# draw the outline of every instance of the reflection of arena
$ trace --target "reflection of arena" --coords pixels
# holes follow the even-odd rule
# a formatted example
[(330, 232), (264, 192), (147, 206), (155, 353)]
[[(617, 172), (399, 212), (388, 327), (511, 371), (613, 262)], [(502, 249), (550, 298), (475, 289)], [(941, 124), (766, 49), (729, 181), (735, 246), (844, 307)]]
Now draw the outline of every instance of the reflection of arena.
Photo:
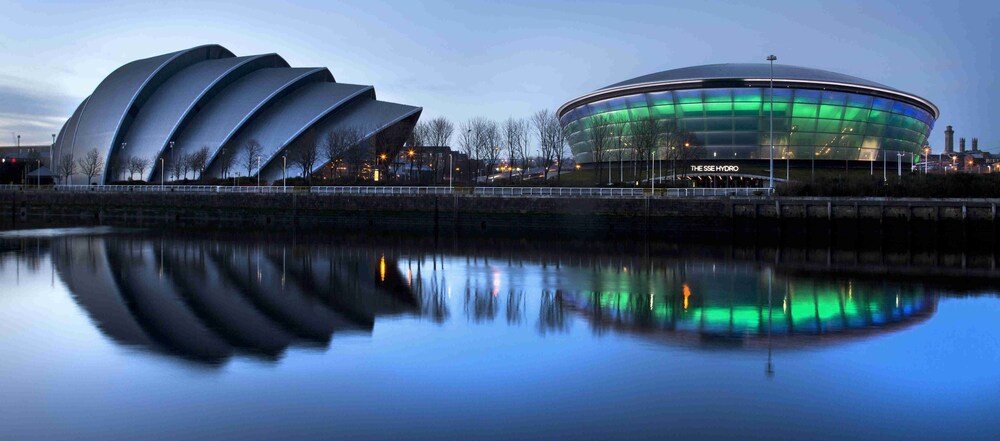
[[(568, 134), (568, 141), (577, 162), (591, 164), (594, 160), (591, 126), (598, 123), (624, 127), (623, 136), (628, 136), (630, 124), (647, 117), (658, 121), (662, 130), (672, 124), (679, 130), (692, 135), (700, 153), (689, 160), (752, 164), (769, 158), (769, 121), (772, 114), (769, 64), (719, 64), (675, 69), (643, 76), (611, 85), (570, 101), (559, 109), (558, 116)], [(917, 160), (940, 112), (930, 101), (872, 81), (823, 70), (776, 64), (774, 68), (773, 109), (774, 159), (794, 162), (805, 160), (836, 160), (842, 170), (846, 161), (875, 161), (897, 161), (897, 154), (906, 155), (904, 160)], [(604, 153), (604, 161), (631, 160), (634, 153), (626, 143), (612, 143), (612, 147)], [(682, 157), (670, 151), (686, 148), (682, 145), (669, 145), (672, 141), (661, 139), (654, 155), (659, 159)]]
[(883, 284), (774, 277), (770, 289), (770, 309), (768, 302), (768, 278), (766, 273), (747, 268), (741, 273), (736, 267), (716, 273), (712, 268), (685, 266), (650, 285), (649, 294), (626, 290), (579, 291), (566, 294), (565, 300), (569, 307), (586, 316), (595, 329), (612, 329), (643, 334), (664, 341), (699, 345), (736, 346), (754, 346), (765, 344), (769, 333), (777, 345), (789, 347), (861, 337), (922, 322), (936, 310), (936, 297), (913, 285), (887, 286)]

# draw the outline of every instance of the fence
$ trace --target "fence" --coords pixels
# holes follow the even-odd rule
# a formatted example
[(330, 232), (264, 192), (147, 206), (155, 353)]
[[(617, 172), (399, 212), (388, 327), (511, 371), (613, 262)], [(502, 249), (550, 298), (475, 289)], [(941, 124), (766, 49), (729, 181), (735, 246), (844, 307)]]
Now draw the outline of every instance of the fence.
[[(763, 197), (772, 195), (774, 190), (766, 188), (666, 188), (653, 190), (646, 188), (582, 188), (560, 187), (486, 187), (464, 188), (403, 186), (318, 186), (308, 187), (254, 186), (176, 185), (57, 185), (42, 188), (62, 192), (139, 193), (222, 193), (255, 194), (304, 193), (323, 195), (445, 195), (454, 194), (490, 197), (642, 197), (647, 196), (675, 198), (694, 197)], [(32, 186), (2, 185), (0, 190), (14, 191), (21, 190), (34, 190)]]

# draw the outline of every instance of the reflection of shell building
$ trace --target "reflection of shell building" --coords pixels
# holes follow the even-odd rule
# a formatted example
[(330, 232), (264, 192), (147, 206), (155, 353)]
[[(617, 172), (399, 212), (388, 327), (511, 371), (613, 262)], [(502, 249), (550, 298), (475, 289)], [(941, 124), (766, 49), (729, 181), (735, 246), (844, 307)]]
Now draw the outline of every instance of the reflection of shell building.
[[(627, 136), (629, 123), (644, 118), (654, 118), (662, 127), (673, 126), (692, 135), (700, 151), (698, 159), (724, 161), (765, 160), (769, 158), (770, 77), (769, 64), (716, 64), (675, 69), (642, 76), (608, 86), (570, 101), (557, 111), (577, 163), (594, 162), (591, 128), (595, 124), (613, 124), (623, 127)], [(773, 111), (775, 159), (818, 160), (860, 161), (897, 160), (896, 153), (917, 154), (925, 143), (939, 114), (937, 107), (923, 98), (868, 80), (823, 70), (776, 64), (774, 68)], [(656, 157), (668, 159), (668, 147), (662, 139)], [(617, 150), (608, 150), (606, 157), (618, 159)], [(632, 157), (627, 147), (623, 153), (625, 160)]]
[[(293, 68), (280, 56), (274, 53), (238, 57), (222, 46), (206, 45), (131, 62), (112, 72), (76, 110), (60, 131), (54, 150), (56, 160), (70, 154), (79, 159), (95, 148), (106, 160), (105, 172), (97, 181), (106, 182), (120, 179), (127, 157), (146, 159), (149, 163), (141, 178), (158, 182), (161, 174), (161, 157), (166, 164), (204, 148), (210, 151), (204, 176), (221, 177), (227, 162), (238, 161), (248, 139), (258, 141), (263, 147), (259, 168), (254, 161), (252, 174), (269, 181), (282, 177), (282, 154), (297, 142), (312, 142), (333, 130), (348, 128), (358, 130), (362, 139), (383, 136), (394, 138), (385, 142), (403, 142), (420, 115), (421, 108), (376, 100), (373, 86), (338, 83), (327, 68)], [(317, 161), (316, 170), (325, 165)]]
[(379, 265), (379, 256), (337, 256), (286, 252), (282, 249), (265, 249), (181, 241), (129, 240), (119, 237), (109, 240), (98, 237), (79, 237), (54, 241), (52, 249), (53, 260), (60, 276), (81, 306), (103, 333), (118, 343), (207, 363), (219, 363), (241, 354), (271, 359), (278, 357), (290, 346), (326, 348), (334, 334), (341, 332), (371, 332), (377, 316), (416, 311), (417, 305), (396, 265)]

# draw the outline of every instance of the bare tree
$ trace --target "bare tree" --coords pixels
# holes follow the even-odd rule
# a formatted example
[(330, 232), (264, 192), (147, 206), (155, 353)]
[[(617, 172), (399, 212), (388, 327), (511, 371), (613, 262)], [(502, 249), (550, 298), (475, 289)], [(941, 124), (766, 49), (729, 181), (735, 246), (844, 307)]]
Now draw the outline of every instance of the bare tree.
[(510, 117), (502, 124), (502, 144), (508, 158), (508, 179), (513, 180), (513, 171), (520, 159), (526, 164), (526, 159), (529, 142), (529, 127), (526, 120)]
[[(635, 119), (630, 123), (633, 158), (633, 163), (640, 161), (645, 164), (659, 144), (663, 134), (658, 122), (655, 118), (646, 116)], [(651, 169), (648, 175), (653, 174)], [(633, 170), (636, 170), (634, 165)], [(647, 168), (653, 167), (651, 165)]]
[(588, 134), (592, 155), (592, 159), (595, 165), (595, 176), (597, 185), (600, 185), (603, 167), (603, 163), (606, 158), (607, 151), (610, 147), (613, 134), (612, 121), (607, 115), (600, 115), (590, 118), (590, 126)]
[(216, 160), (218, 162), (221, 169), (223, 178), (227, 178), (229, 172), (235, 164), (236, 156), (235, 149), (231, 148), (222, 148)]
[(438, 117), (429, 121), (429, 132), (427, 136), (426, 145), (439, 146), (448, 146), (456, 126), (444, 117)]
[(401, 153), (404, 149), (413, 127), (405, 124), (396, 124), (392, 126), (380, 131), (369, 138), (369, 144), (376, 156), (376, 161), (386, 176), (386, 179), (397, 172), (400, 164), (398, 160)]
[(322, 151), (324, 159), (334, 168), (334, 179), (337, 179), (336, 168), (338, 162), (345, 162), (352, 150), (356, 148), (360, 141), (362, 134), (357, 128), (352, 127), (336, 128), (326, 134), (322, 146)]
[(77, 173), (77, 165), (72, 154), (68, 153), (63, 155), (60, 159), (57, 165), (57, 172), (63, 179), (63, 183), (68, 183), (70, 177)]
[(243, 165), (247, 172), (246, 177), (251, 176), (254, 169), (260, 162), (263, 151), (263, 147), (260, 142), (255, 139), (249, 139), (244, 144), (244, 148)]
[(499, 124), (495, 121), (491, 120), (484, 120), (484, 124), (480, 128), (480, 142), (478, 146), (480, 151), (478, 155), (483, 162), (483, 166), (487, 171), (487, 176), (493, 173), (500, 161), (502, 153), (501, 148), (502, 136)]
[(148, 159), (143, 158), (134, 156), (129, 156), (126, 161), (126, 166), (130, 174), (128, 179), (132, 180), (135, 174), (139, 175), (141, 179), (145, 169), (149, 166), (150, 162)]
[(314, 168), (315, 164), (319, 159), (319, 150), (314, 132), (310, 130), (294, 141), (292, 145), (288, 150), (288, 159), (300, 169), (302, 176), (307, 182), (311, 182), (311, 175)]
[(472, 162), (476, 164), (476, 168), (475, 175), (478, 176), (478, 171), (479, 159), (478, 154), (480, 150), (478, 146), (480, 142), (480, 126), (484, 124), (485, 118), (476, 117), (462, 123), (459, 136), (459, 144), (462, 151)]
[(181, 170), (184, 180), (187, 180), (187, 176), (189, 172), (193, 170), (193, 155), (185, 153), (181, 155), (179, 162), (181, 165)]
[(179, 157), (172, 153), (171, 156), (168, 160), (167, 167), (170, 171), (170, 175), (175, 180), (180, 180), (185, 168), (183, 155)]
[[(629, 137), (628, 126), (627, 120), (618, 118), (611, 118), (612, 123), (609, 128), (610, 130), (610, 149), (609, 153), (613, 152), (617, 158), (619, 163), (619, 182), (623, 182), (624, 162), (624, 154), (627, 149)], [(611, 177), (613, 170), (609, 170), (609, 182), (611, 181)]]
[(561, 129), (551, 113), (546, 108), (535, 113), (531, 118), (531, 122), (539, 145), (540, 165), (544, 168), (543, 177), (547, 180), (550, 167), (555, 163), (557, 153), (555, 150), (555, 133), (553, 133), (553, 122), (555, 122), (555, 128), (561, 132)]
[[(455, 129), (455, 125), (447, 119), (443, 117), (438, 117), (429, 121), (429, 131), (426, 141), (426, 145), (441, 147), (450, 147), (451, 139)], [(445, 158), (436, 156), (434, 158), (435, 163), (432, 165), (435, 171), (435, 183), (441, 179), (441, 173), (445, 168), (447, 163)], [(436, 163), (440, 160), (441, 163)]]
[(210, 155), (208, 146), (204, 146), (191, 155), (191, 167), (193, 171), (197, 173), (198, 179), (202, 179), (202, 175), (206, 167), (209, 156)]
[(91, 184), (94, 177), (102, 173), (104, 166), (104, 159), (96, 149), (89, 150), (83, 159), (82, 157), (77, 163), (82, 174), (87, 175), (87, 185)]

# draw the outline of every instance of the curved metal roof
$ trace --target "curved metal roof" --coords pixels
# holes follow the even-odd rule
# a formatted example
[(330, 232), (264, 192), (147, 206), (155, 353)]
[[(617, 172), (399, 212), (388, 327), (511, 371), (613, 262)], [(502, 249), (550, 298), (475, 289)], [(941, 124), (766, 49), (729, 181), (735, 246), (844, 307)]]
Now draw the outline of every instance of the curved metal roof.
[(252, 73), (232, 84), (204, 105), (201, 110), (175, 138), (175, 154), (192, 153), (203, 147), (208, 147), (213, 159), (220, 153), (221, 149), (260, 109), (289, 92), (310, 83), (325, 81), (331, 76), (325, 68), (266, 68)]
[[(304, 132), (333, 115), (348, 114), (338, 109), (355, 99), (375, 101), (373, 87), (338, 84), (326, 68), (292, 68), (277, 54), (237, 57), (221, 45), (206, 45), (131, 62), (112, 72), (76, 110), (59, 132), (54, 152), (59, 158), (68, 153), (78, 156), (94, 148), (104, 155), (106, 166), (100, 181), (107, 182), (119, 176), (134, 176), (125, 172), (126, 158), (137, 157), (148, 163), (140, 178), (152, 182), (162, 175), (160, 165), (196, 152), (204, 147), (209, 150), (208, 171), (217, 175), (215, 164), (227, 145), (232, 145), (236, 154), (240, 143), (252, 137), (264, 144), (266, 158), (272, 158)], [(173, 140), (173, 151), (165, 152)], [(379, 122), (370, 122), (367, 126), (379, 126)]]
[[(264, 110), (240, 131), (227, 145), (242, 152), (246, 143), (253, 138), (263, 146), (260, 163), (263, 168), (269, 161), (297, 137), (316, 122), (337, 108), (353, 99), (367, 93), (370, 97), (374, 93), (372, 87), (339, 83), (315, 83), (306, 85), (274, 103)], [(214, 164), (207, 167), (207, 173), (213, 176), (220, 175), (221, 171)]]
[[(641, 76), (607, 86), (597, 90), (603, 90), (639, 84), (669, 82), (691, 80), (739, 79), (758, 78), (770, 78), (770, 63), (726, 63), (694, 66), (668, 70)], [(782, 64), (774, 64), (774, 80), (784, 79), (834, 82), (880, 88), (891, 90), (897, 90), (885, 85), (856, 77), (818, 69)]]
[[(224, 85), (236, 78), (262, 68), (288, 66), (281, 58), (273, 54), (244, 57), (236, 57), (211, 60), (195, 64), (177, 73), (156, 90), (140, 109), (123, 139), (128, 145), (128, 154), (146, 158), (157, 158), (166, 147), (178, 128), (195, 107), (219, 88), (220, 83)], [(152, 164), (143, 179), (147, 179), (158, 172), (159, 164)]]
[[(771, 65), (766, 63), (731, 63), (694, 66), (664, 71), (637, 77), (607, 86), (567, 102), (557, 110), (557, 116), (562, 117), (568, 110), (588, 103), (623, 95), (660, 90), (691, 89), (734, 82), (749, 86), (766, 87), (771, 79)], [(876, 82), (848, 75), (818, 69), (796, 66), (774, 64), (773, 83), (783, 87), (838, 89), (884, 96), (912, 103), (923, 107), (937, 119), (941, 112), (934, 104), (925, 99)]]

